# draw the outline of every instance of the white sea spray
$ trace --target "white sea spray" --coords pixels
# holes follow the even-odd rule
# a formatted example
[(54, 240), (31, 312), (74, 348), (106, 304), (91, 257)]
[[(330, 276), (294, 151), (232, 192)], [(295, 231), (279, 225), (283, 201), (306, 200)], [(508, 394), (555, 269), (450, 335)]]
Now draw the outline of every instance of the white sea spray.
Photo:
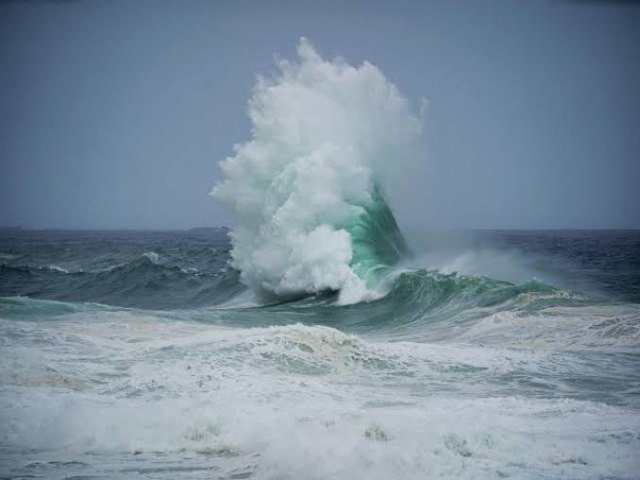
[(344, 225), (357, 219), (373, 201), (375, 185), (393, 186), (393, 179), (419, 157), (419, 142), (422, 130), (422, 118), (412, 112), (411, 105), (376, 67), (367, 62), (356, 68), (339, 59), (329, 61), (322, 58), (304, 37), (297, 47), (298, 61), (278, 61), (279, 74), (272, 78), (259, 77), (248, 107), (248, 113), (252, 123), (252, 139), (234, 147), (234, 155), (220, 163), (226, 179), (213, 188), (213, 195), (229, 204), (239, 218), (240, 225), (233, 233), (233, 265), (242, 272), (242, 281), (255, 290), (283, 296), (331, 290), (340, 291), (340, 303), (353, 303), (373, 295), (350, 266), (353, 256), (352, 239)]

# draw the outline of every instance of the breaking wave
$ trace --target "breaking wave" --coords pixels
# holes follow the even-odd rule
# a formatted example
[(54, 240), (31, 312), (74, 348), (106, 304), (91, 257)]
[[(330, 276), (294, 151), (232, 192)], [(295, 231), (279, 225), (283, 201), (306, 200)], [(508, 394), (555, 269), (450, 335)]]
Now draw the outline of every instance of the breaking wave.
[(253, 139), (234, 147), (234, 155), (220, 163), (226, 179), (214, 188), (212, 194), (230, 205), (241, 222), (233, 234), (232, 265), (241, 271), (241, 280), (263, 297), (287, 298), (327, 291), (339, 291), (338, 304), (350, 304), (379, 297), (382, 274), (407, 253), (406, 244), (387, 202), (386, 193), (394, 184), (394, 179), (418, 158), (422, 124), (421, 116), (414, 113), (410, 104), (376, 67), (366, 62), (356, 68), (339, 59), (331, 61), (323, 59), (305, 38), (298, 45), (298, 62), (278, 61), (279, 74), (272, 78), (259, 77), (247, 109), (252, 125)]

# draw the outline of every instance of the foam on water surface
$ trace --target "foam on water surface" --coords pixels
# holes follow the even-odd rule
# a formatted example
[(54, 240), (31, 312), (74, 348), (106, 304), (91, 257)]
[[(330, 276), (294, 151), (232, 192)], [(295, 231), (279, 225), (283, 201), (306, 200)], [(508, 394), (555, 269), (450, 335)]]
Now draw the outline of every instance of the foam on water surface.
[[(601, 367), (608, 370), (610, 377), (622, 377), (638, 390), (640, 379), (632, 361), (603, 364), (606, 356), (579, 356), (568, 352), (372, 341), (327, 327), (296, 325), (250, 329), (218, 327), (126, 312), (50, 323), (2, 322), (2, 372), (15, 372), (14, 378), (2, 378), (3, 464), (13, 472), (25, 472), (24, 460), (36, 449), (39, 457), (83, 463), (54, 467), (63, 472), (93, 472), (96, 464), (143, 473), (160, 458), (170, 467), (214, 468), (223, 479), (241, 470), (254, 478), (440, 478), (501, 478), (508, 475), (519, 478), (633, 478), (637, 472), (640, 425), (636, 405), (617, 399), (610, 386), (592, 382)], [(154, 478), (164, 478), (172, 469), (147, 472)], [(53, 473), (53, 466), (39, 465), (42, 472)]]

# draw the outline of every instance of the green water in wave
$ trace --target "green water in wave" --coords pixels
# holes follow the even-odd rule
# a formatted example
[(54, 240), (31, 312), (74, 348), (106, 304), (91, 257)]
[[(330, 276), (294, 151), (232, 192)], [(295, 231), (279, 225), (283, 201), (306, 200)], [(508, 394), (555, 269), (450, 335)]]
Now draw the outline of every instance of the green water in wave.
[(373, 200), (371, 204), (363, 207), (363, 212), (352, 221), (342, 226), (351, 236), (353, 252), (351, 266), (355, 273), (366, 282), (369, 287), (374, 286), (387, 271), (389, 267), (396, 264), (409, 254), (409, 248), (400, 230), (392, 212), (380, 188), (375, 184), (372, 196)]

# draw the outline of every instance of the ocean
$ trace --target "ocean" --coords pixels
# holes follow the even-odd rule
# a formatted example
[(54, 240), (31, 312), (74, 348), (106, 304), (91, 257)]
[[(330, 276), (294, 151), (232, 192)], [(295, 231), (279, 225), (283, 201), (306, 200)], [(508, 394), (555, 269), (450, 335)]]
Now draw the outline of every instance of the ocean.
[(0, 242), (0, 478), (393, 479), (499, 479), (640, 479), (640, 231), (512, 231), (426, 232), (409, 236), (406, 256), (384, 274), (385, 291), (372, 298), (348, 303), (332, 289), (295, 296), (260, 296), (242, 283), (241, 272), (231, 266), (233, 246), (226, 228), (181, 231), (56, 231), (2, 230)]
[[(306, 39), (300, 39), (296, 61), (277, 59), (277, 73), (258, 78), (247, 107), (252, 138), (234, 146), (211, 193), (234, 213), (234, 227), (180, 231), (0, 231), (0, 478), (95, 479), (101, 478), (309, 480), (471, 479), (640, 479), (640, 231), (439, 231), (427, 228), (438, 205), (417, 196), (430, 172), (423, 141), (425, 101), (418, 112), (378, 68), (367, 62), (355, 68), (342, 59), (324, 60)], [(530, 222), (526, 211), (519, 211), (521, 222)]]

